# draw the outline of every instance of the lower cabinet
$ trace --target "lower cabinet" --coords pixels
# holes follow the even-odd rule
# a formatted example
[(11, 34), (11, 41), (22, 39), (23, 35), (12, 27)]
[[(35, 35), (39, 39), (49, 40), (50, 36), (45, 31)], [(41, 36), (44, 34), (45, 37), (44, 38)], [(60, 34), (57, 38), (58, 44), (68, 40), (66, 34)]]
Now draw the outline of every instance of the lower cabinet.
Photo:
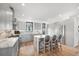
[(18, 40), (13, 47), (1, 48), (0, 49), (0, 56), (17, 56), (18, 54)]

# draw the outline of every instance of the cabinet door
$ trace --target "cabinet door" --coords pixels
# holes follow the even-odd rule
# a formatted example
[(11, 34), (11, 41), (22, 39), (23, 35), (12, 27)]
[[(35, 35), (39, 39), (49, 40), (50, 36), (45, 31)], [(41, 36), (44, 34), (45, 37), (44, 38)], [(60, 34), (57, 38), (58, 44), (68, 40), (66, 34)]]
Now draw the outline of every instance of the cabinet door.
[(41, 23), (34, 23), (34, 33), (38, 33), (36, 34), (40, 33), (41, 35), (42, 31)]
[(42, 34), (46, 34), (46, 23), (42, 23)]
[(26, 30), (26, 22), (18, 21), (17, 22), (17, 30)]

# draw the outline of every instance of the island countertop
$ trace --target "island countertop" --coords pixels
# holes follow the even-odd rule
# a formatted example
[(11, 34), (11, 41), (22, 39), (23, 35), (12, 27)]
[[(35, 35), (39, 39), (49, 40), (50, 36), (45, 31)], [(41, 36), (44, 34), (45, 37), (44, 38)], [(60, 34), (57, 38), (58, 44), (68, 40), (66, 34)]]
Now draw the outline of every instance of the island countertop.
[(18, 39), (18, 37), (14, 37), (10, 38), (0, 39), (0, 48), (2, 48), (13, 47)]

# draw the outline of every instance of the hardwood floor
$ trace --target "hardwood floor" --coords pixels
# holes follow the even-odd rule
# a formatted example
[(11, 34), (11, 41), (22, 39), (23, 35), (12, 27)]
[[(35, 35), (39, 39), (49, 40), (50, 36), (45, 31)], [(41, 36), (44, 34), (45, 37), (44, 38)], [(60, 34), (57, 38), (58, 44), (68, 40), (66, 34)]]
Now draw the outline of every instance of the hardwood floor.
[[(50, 56), (78, 56), (79, 54), (79, 50), (75, 48), (68, 47), (64, 45), (62, 45), (62, 51), (60, 50), (56, 53), (51, 52)], [(34, 56), (35, 54), (33, 44), (32, 42), (27, 42), (23, 44), (22, 42), (22, 47), (21, 45), (19, 56)], [(43, 55), (46, 56), (48, 56), (48, 54)]]

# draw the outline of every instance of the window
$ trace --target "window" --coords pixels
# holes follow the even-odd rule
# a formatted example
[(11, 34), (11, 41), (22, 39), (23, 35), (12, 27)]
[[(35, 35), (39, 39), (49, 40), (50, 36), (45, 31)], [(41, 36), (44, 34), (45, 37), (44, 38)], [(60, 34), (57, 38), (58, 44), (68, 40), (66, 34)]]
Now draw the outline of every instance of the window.
[(33, 31), (33, 22), (26, 22), (26, 31), (31, 32)]

